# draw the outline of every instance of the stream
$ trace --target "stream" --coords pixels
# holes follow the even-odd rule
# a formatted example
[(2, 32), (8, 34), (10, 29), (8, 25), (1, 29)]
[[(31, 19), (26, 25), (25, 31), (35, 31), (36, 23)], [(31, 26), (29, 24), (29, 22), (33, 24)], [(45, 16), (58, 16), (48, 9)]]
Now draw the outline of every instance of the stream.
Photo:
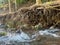
[[(60, 38), (60, 34), (59, 33), (60, 33), (60, 29), (45, 29), (45, 30), (41, 30), (30, 36), (26, 33), (21, 30), (20, 30), (20, 33), (12, 33), (12, 32), (7, 32), (4, 30), (4, 28), (0, 28), (0, 32), (6, 32), (7, 33), (5, 36), (0, 36), (0, 45), (32, 45), (28, 43), (29, 42), (35, 41), (37, 37), (41, 35), (41, 36), (49, 36), (54, 38)], [(23, 42), (27, 42), (26, 44), (23, 44)], [(20, 44), (20, 41), (22, 44)], [(0, 25), (1, 26), (1, 25)], [(19, 44), (18, 44), (19, 43)]]

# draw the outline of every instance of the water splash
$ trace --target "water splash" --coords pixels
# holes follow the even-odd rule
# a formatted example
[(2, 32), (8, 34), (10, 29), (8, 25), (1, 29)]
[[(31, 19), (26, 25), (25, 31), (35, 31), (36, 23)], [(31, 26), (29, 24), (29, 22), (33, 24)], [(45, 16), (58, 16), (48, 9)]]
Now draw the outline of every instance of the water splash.
[[(21, 30), (20, 29), (20, 33), (15, 33), (7, 32), (7, 35), (5, 36), (0, 37), (0, 42), (5, 42), (5, 44), (7, 44), (11, 42), (11, 41), (13, 42), (17, 41), (15, 42), (30, 42), (36, 40), (36, 38), (40, 35), (45, 36), (49, 35), (47, 36), (52, 36), (56, 38), (59, 37), (60, 39), (60, 35), (56, 34), (56, 32), (60, 32), (60, 30), (58, 29), (47, 29), (45, 30), (41, 30), (37, 32), (30, 37), (29, 35)], [(1, 29), (0, 29), (1, 31), (5, 31)]]
[(24, 42), (29, 41), (30, 37), (26, 34), (23, 32), (20, 34), (14, 34), (16, 35), (8, 34), (10, 35), (0, 37), (0, 41), (13, 41)]
[(60, 30), (58, 29), (45, 29), (47, 30), (43, 30), (39, 31), (39, 34), (42, 35), (49, 35), (55, 37), (60, 37), (60, 35), (57, 35), (56, 32), (60, 32)]

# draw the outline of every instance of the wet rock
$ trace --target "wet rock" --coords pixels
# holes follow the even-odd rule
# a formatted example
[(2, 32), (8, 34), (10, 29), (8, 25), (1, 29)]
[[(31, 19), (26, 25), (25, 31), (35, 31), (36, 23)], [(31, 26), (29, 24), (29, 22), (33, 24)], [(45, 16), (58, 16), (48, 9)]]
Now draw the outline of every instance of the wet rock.
[(5, 28), (7, 26), (4, 24), (0, 24), (0, 28)]
[(21, 33), (20, 30), (17, 30), (16, 33)]

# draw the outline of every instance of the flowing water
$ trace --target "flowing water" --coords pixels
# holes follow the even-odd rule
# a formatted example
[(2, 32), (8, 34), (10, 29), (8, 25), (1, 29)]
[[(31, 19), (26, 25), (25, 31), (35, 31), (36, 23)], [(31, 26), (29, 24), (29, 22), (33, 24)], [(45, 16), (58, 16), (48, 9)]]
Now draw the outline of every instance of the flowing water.
[[(60, 30), (58, 29), (49, 29), (41, 30), (36, 33), (33, 35), (31, 35), (31, 37), (26, 33), (21, 30), (20, 29), (20, 33), (13, 33), (8, 31), (8, 32), (3, 29), (3, 28), (0, 28), (0, 32), (6, 32), (8, 34), (5, 36), (0, 36), (0, 45), (30, 45), (32, 44), (28, 43), (29, 42), (35, 41), (37, 39), (35, 38), (41, 35), (42, 36), (48, 36), (56, 38), (60, 38), (60, 34), (59, 36)], [(22, 42), (27, 42), (26, 44)], [(1, 26), (1, 25), (0, 24), (0, 26)], [(21, 41), (21, 44), (20, 43)], [(19, 43), (20, 44), (18, 44), (18, 43)]]

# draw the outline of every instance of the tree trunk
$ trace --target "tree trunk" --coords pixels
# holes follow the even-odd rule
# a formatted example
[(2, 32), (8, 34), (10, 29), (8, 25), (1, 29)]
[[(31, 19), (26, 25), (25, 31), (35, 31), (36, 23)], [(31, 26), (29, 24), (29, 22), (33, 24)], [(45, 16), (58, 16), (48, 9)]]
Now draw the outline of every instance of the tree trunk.
[(16, 0), (15, 1), (15, 10), (17, 10), (17, 4)]
[(37, 5), (42, 3), (42, 1), (40, 0), (36, 0), (36, 3)]
[(11, 11), (11, 0), (8, 0), (9, 6), (9, 14)]

